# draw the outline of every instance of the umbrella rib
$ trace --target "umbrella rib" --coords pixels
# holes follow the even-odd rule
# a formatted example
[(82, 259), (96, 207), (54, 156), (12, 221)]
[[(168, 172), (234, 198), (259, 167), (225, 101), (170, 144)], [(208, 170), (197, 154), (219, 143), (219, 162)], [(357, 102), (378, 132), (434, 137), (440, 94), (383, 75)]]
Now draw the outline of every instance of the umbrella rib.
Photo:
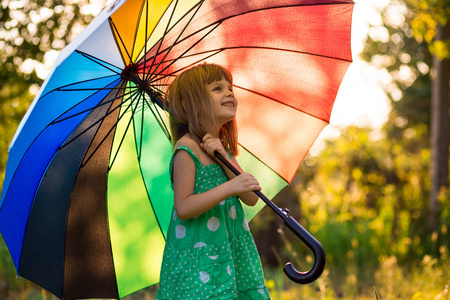
[[(214, 52), (205, 58), (202, 58), (200, 61), (211, 57), (218, 54), (223, 51), (227, 50), (242, 49), (259, 49), (279, 51), (295, 53), (308, 55), (325, 58), (333, 59), (348, 62), (352, 62), (352, 59), (348, 59), (319, 54), (312, 53), (304, 51), (299, 51), (286, 49), (269, 47), (249, 46), (238, 46), (234, 47), (227, 47), (198, 52), (197, 53), (184, 56), (183, 55), (191, 49), (186, 50), (180, 57), (186, 58), (204, 54), (211, 52)], [(177, 70), (167, 75), (172, 75), (179, 71)], [(173, 63), (176, 61), (174, 60), (171, 62)], [(185, 68), (179, 69), (181, 70), (186, 69)], [(190, 65), (194, 65), (194, 63)]]
[(190, 57), (198, 55), (205, 54), (209, 52), (217, 52), (209, 56), (208, 57), (208, 58), (221, 52), (226, 50), (245, 49), (257, 49), (270, 50), (288, 52), (308, 55), (325, 58), (333, 59), (348, 62), (352, 62), (352, 60), (350, 59), (336, 57), (308, 52), (304, 51), (299, 51), (287, 49), (277, 48), (271, 47), (249, 46), (237, 46), (235, 47), (227, 47), (198, 52), (194, 54), (183, 56), (186, 57)]
[[(162, 124), (163, 130), (170, 142), (171, 140), (172, 142), (172, 137), (171, 137), (169, 129), (167, 127), (165, 122), (164, 122), (162, 117), (158, 109), (156, 109), (157, 116), (158, 114), (157, 120), (160, 120), (160, 127)], [(157, 106), (153, 103), (153, 104), (155, 107)]]
[[(141, 19), (143, 13), (144, 7), (144, 6), (148, 8), (148, 0), (144, 0), (146, 1), (142, 1), (142, 4), (140, 8), (137, 20), (136, 25), (134, 32), (134, 36), (132, 46), (130, 59), (130, 63), (128, 64), (132, 64), (133, 62), (133, 55), (135, 51), (136, 43), (137, 38), (138, 40), (138, 35)], [(147, 21), (145, 26), (147, 29), (147, 26), (148, 22)], [(147, 34), (145, 37), (145, 41), (147, 38)], [(146, 16), (147, 18), (147, 13)]]
[(108, 65), (116, 67), (120, 69), (120, 68), (96, 57), (89, 54), (85, 52), (83, 52), (79, 50), (75, 50), (77, 53), (96, 63), (105, 68), (117, 74), (118, 75), (122, 74), (106, 65)]
[[(96, 153), (103, 143), (117, 126), (118, 122), (120, 121), (127, 111), (130, 106), (128, 106), (124, 112), (118, 118), (117, 122), (114, 123), (111, 127), (108, 132), (103, 138), (97, 146), (92, 152), (86, 160), (82, 163), (81, 167), (84, 167), (94, 155)], [(114, 110), (115, 110), (123, 104), (122, 102), (121, 105), (118, 106), (113, 109)], [(109, 168), (110, 170), (110, 167)]]
[[(193, 19), (197, 14), (204, 2), (203, 0), (202, 2), (200, 2), (196, 5), (197, 7), (195, 11), (192, 15), (191, 17), (184, 27), (179, 33), (176, 39), (175, 40), (168, 49), (167, 49), (162, 52), (166, 52), (163, 58), (161, 59), (156, 68), (154, 68), (154, 73), (162, 63), (176, 44), (178, 43), (178, 41)], [(156, 58), (162, 45), (162, 42), (168, 31), (168, 27), (167, 27), (161, 40), (158, 47), (158, 51), (155, 53), (154, 60), (154, 62)], [(159, 73), (160, 74), (169, 68), (174, 62), (174, 60), (172, 63), (162, 69)], [(181, 57), (186, 52), (183, 53), (183, 54), (178, 57)], [(193, 46), (188, 49), (188, 51), (193, 47)], [(198, 40), (198, 42), (194, 44), (194, 46), (199, 42)], [(151, 75), (152, 76), (155, 74), (153, 73)], [(169, 21), (168, 26), (170, 23)], [(149, 73), (148, 75), (150, 75), (150, 72)], [(151, 81), (151, 79), (148, 80)]]
[(84, 89), (63, 89), (66, 87), (73, 86), (79, 84), (90, 82), (95, 80), (118, 76), (116, 75), (108, 75), (110, 76), (99, 77), (94, 79), (90, 79), (81, 81), (79, 81), (55, 88), (42, 95), (40, 98), (42, 98), (55, 91), (75, 91), (90, 90), (94, 90), (111, 89), (109, 88), (98, 88), (92, 89), (94, 88)]
[(288, 181), (277, 172), (271, 167), (269, 166), (263, 161), (260, 158), (253, 154), (253, 152), (252, 152), (240, 143), (238, 144), (246, 151), (250, 154), (256, 159), (263, 165), (267, 167), (270, 170), (276, 174), (284, 181), (288, 184), (289, 184), (289, 181)]
[[(220, 24), (217, 24), (207, 32), (204, 36), (199, 39), (192, 45), (180, 55), (165, 67), (160, 73), (161, 73), (168, 69), (171, 65), (175, 63), (175, 61), (183, 57), (188, 57), (191, 55), (183, 56), (188, 52), (207, 36), (217, 28)], [(164, 78), (168, 75), (172, 75), (181, 70), (183, 70), (190, 66), (194, 65), (196, 63), (194, 63), (178, 70), (174, 71), (171, 73), (166, 75), (166, 76), (162, 76), (158, 78), (154, 77), (154, 79), (158, 80), (162, 78)], [(166, 53), (162, 61), (165, 59), (171, 50), (177, 43), (177, 40), (167, 51), (166, 49)], [(218, 53), (214, 53), (214, 54), (202, 59), (203, 60), (208, 58)], [(218, 49), (220, 50), (214, 50), (217, 51), (219, 52), (223, 50)], [(179, 38), (182, 35), (180, 34)], [(151, 79), (150, 82), (152, 82)], [(185, 29), (187, 28), (186, 26)]]
[[(116, 96), (114, 99), (110, 100), (104, 102), (82, 111), (72, 115), (59, 120), (56, 120), (50, 123), (50, 125), (52, 125), (65, 121), (69, 119), (77, 116), (84, 113), (92, 110), (103, 105), (105, 105), (118, 99), (122, 97), (136, 92), (134, 91), (130, 91), (130, 92), (123, 94), (120, 96)], [(86, 99), (80, 102), (81, 103), (87, 99), (89, 98), (86, 98)]]
[[(319, 6), (332, 5), (354, 5), (355, 3), (351, 0), (333, 0), (329, 2), (327, 2), (310, 4), (298, 4), (284, 5), (269, 7), (264, 7), (256, 9), (245, 11), (238, 14), (227, 16), (221, 19), (216, 21), (220, 23), (228, 19), (259, 11), (284, 8), (295, 7)], [(203, 28), (204, 29), (199, 29), (201, 30), (205, 29)]]
[[(148, 72), (146, 80), (151, 81), (150, 77), (154, 75), (155, 75), (156, 71), (163, 62), (165, 62), (165, 59), (175, 45), (177, 44), (178, 40), (184, 32), (191, 22), (192, 20), (197, 14), (204, 2), (204, 0), (198, 3), (190, 10), (188, 11), (191, 12), (194, 8), (195, 7), (197, 7), (195, 11), (192, 16), (181, 31), (179, 33), (177, 37), (170, 47), (166, 50), (162, 51), (166, 53), (163, 58), (159, 61), (158, 65), (154, 69), (153, 73)], [(175, 7), (170, 17), (170, 21), (168, 23), (163, 35), (160, 40), (158, 47), (158, 49), (154, 55), (152, 65), (153, 65), (156, 59), (156, 58), (160, 52), (163, 41), (169, 31), (169, 25), (175, 11)], [(159, 73), (159, 74), (165, 71), (170, 65), (162, 69)], [(182, 17), (183, 19), (187, 14), (187, 13)], [(176, 4), (177, 6), (178, 2), (178, 0)]]
[(144, 98), (145, 102), (160, 126), (163, 131), (168, 139), (171, 141), (172, 139), (168, 129), (160, 114), (158, 110), (156, 108), (156, 114), (153, 107), (152, 106), (156, 107), (156, 104), (152, 101), (149, 102), (144, 96)]
[[(145, 34), (146, 40), (144, 44), (144, 67), (146, 63), (146, 55), (145, 55), (147, 52), (147, 45), (148, 27), (148, 2), (145, 3), (147, 3), (146, 8), (146, 12), (145, 17), (146, 17)], [(145, 67), (143, 70), (143, 78), (147, 77), (146, 76), (145, 71)]]
[[(206, 0), (199, 0), (197, 4), (196, 4), (192, 7), (182, 16), (175, 22), (173, 27), (177, 25), (183, 18), (195, 9), (197, 9), (198, 10), (194, 13), (194, 17), (196, 15), (201, 6)], [(161, 42), (164, 37), (171, 29), (166, 31), (165, 32), (162, 38), (160, 38), (160, 40)], [(190, 22), (193, 18), (192, 16), (188, 23), (189, 26)], [(166, 50), (163, 51), (167, 51), (167, 48)], [(184, 28), (183, 31), (185, 30)]]
[(125, 87), (113, 87), (107, 88), (109, 87), (99, 88), (81, 88), (77, 89), (75, 88), (71, 89), (62, 87), (62, 88), (55, 89), (58, 91), (92, 91), (109, 90), (123, 90), (127, 88)]
[(142, 150), (143, 142), (143, 138), (144, 118), (144, 106), (145, 104), (143, 100), (141, 102), (141, 99), (145, 99), (145, 97), (142, 92), (141, 94), (140, 92), (140, 96), (137, 104), (136, 105), (137, 107), (139, 103), (142, 103), (141, 119), (140, 126), (140, 134), (141, 136), (139, 141), (139, 145), (138, 160), (139, 162), (141, 159)]
[[(176, 9), (179, 1), (175, 1), (174, 7), (171, 13), (170, 17), (168, 21), (163, 35), (160, 40), (159, 44), (152, 61), (150, 65), (151, 66), (153, 66), (155, 62), (157, 55), (162, 45), (162, 43), (166, 35)], [(146, 76), (144, 76), (146, 82), (148, 80), (151, 73), (149, 67), (149, 71)], [(143, 69), (145, 74), (145, 72), (146, 60), (145, 62), (147, 52), (145, 52), (144, 59), (144, 65)], [(159, 66), (161, 61), (155, 69), (156, 70)], [(145, 43), (146, 45), (147, 47), (147, 43)], [(158, 20), (161, 21), (161, 20), (162, 19)]]
[[(193, 12), (193, 15), (189, 20), (186, 25), (178, 35), (176, 39), (177, 40), (181, 37), (182, 33), (186, 30), (187, 26), (191, 23), (192, 20), (197, 14), (203, 4), (205, 0), (199, 0), (199, 2), (192, 7), (181, 17), (174, 23), (174, 26), (180, 22), (186, 16), (192, 12)], [(159, 52), (161, 54), (160, 49), (162, 45), (162, 42), (165, 37), (170, 30), (167, 26), (165, 31), (163, 35), (160, 39), (158, 49), (155, 54), (154, 57), (153, 61), (155, 61), (157, 56)], [(165, 59), (172, 48), (173, 46), (168, 50), (165, 50), (166, 52), (165, 56), (161, 59), (158, 65), (158, 67), (154, 68), (155, 73), (159, 66), (165, 61)], [(167, 86), (167, 76), (162, 76), (158, 79), (161, 80), (165, 80), (166, 84), (165, 85), (161, 84), (159, 85), (163, 86)], [(146, 82), (152, 82), (149, 78), (150, 73), (149, 71), (146, 78)], [(167, 67), (158, 73), (160, 74), (165, 70), (167, 69)], [(144, 63), (144, 67), (145, 69), (145, 65)], [(168, 26), (170, 23), (169, 21)], [(172, 15), (171, 18), (172, 20)]]
[[(116, 36), (119, 38), (120, 42), (124, 49), (127, 55), (130, 62), (132, 61), (132, 59), (128, 51), (128, 50), (125, 45), (122, 38), (117, 29), (111, 17), (108, 19), (111, 26), (112, 26), (113, 32), (117, 33), (116, 34), (116, 35), (113, 35), (116, 41), (117, 45), (118, 43)], [(124, 58), (121, 51), (122, 60), (123, 58), (124, 65), (127, 65), (127, 63)]]
[[(108, 168), (110, 170), (112, 167), (116, 159), (122, 145), (125, 139), (126, 133), (127, 133), (133, 119), (134, 114), (137, 108), (137, 104), (133, 109), (133, 111), (129, 121), (122, 137), (115, 154)], [(119, 119), (120, 120), (125, 114), (131, 106), (135, 100), (136, 99), (133, 99), (126, 109), (122, 115)], [(117, 125), (118, 124), (114, 125), (117, 126)]]
[[(62, 145), (60, 148), (61, 149), (65, 147), (71, 143), (79, 137), (95, 126), (100, 122), (101, 122), (108, 116), (118, 108), (122, 106), (124, 103), (128, 101), (129, 100), (125, 100), (125, 102), (123, 102), (115, 107), (110, 111), (106, 113), (103, 117), (100, 118), (95, 122), (76, 136), (71, 139)], [(114, 101), (120, 98), (121, 97), (116, 97), (115, 99), (104, 102), (106, 103), (110, 103), (108, 102)], [(133, 92), (136, 93), (138, 93), (138, 91)], [(99, 106), (96, 107), (100, 107), (100, 104)], [(94, 109), (96, 108), (95, 106)]]
[[(191, 55), (183, 56), (185, 57), (189, 57), (194, 56), (200, 54), (206, 53), (214, 51), (213, 53), (194, 62), (170, 73), (166, 74), (163, 76), (154, 79), (155, 81), (172, 76), (174, 76), (174, 74), (178, 72), (189, 68), (197, 64), (202, 61), (207, 59), (223, 51), (223, 50), (218, 49), (218, 50), (207, 51)], [(171, 64), (172, 64), (176, 61), (174, 60)], [(169, 64), (168, 68), (170, 66)]]
[(237, 85), (233, 84), (233, 86), (238, 88), (263, 97), (278, 103), (291, 108), (295, 110), (299, 111), (303, 113), (311, 116), (315, 118), (323, 121), (327, 123), (330, 123), (327, 120), (319, 118), (318, 117), (311, 114), (298, 109), (298, 108), (292, 106), (282, 102), (281, 101), (276, 99), (254, 91)]

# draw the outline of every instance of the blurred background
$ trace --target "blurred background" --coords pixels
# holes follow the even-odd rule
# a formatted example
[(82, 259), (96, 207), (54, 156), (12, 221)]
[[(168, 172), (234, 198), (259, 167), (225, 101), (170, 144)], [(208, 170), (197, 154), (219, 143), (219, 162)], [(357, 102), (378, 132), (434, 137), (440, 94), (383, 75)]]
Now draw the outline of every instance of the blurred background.
[[(353, 62), (342, 83), (330, 122), (301, 165), (291, 185), (273, 199), (280, 208), (288, 207), (294, 217), (322, 243), (327, 254), (326, 268), (322, 276), (312, 284), (300, 286), (289, 281), (282, 272), (282, 267), (289, 259), (299, 270), (309, 270), (313, 260), (310, 251), (285, 229), (281, 220), (267, 207), (250, 224), (262, 259), (267, 283), (273, 299), (449, 299), (450, 271), (450, 201), (448, 165), (450, 132), (449, 111), (450, 43), (450, 0), (361, 0), (355, 2), (352, 35)], [(2, 0), (0, 11), (0, 178), (3, 183), (9, 144), (22, 118), (59, 53), (107, 5), (105, 0), (36, 0)], [(16, 277), (14, 266), (4, 243), (0, 237), (0, 299), (56, 299), (43, 289), (26, 280)], [(154, 299), (156, 287), (150, 287), (125, 299)]]

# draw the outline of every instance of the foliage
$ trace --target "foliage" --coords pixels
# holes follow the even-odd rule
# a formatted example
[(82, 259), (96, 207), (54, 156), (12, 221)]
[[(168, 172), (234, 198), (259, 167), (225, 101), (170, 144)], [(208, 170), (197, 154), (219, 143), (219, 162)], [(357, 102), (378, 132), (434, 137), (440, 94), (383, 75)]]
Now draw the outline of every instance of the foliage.
[[(410, 25), (413, 15), (403, 1), (395, 1), (381, 10), (381, 22), (370, 27), (364, 49), (361, 55), (362, 59), (386, 72), (386, 82), (380, 83), (391, 100), (393, 109), (389, 120), (390, 124), (385, 129), (390, 132), (389, 136), (394, 138), (398, 131), (402, 131), (420, 124), (430, 124), (431, 86), (430, 71), (432, 67), (432, 57), (428, 50), (427, 45), (423, 42), (419, 42), (414, 38), (412, 29)], [(425, 136), (424, 143), (428, 144), (428, 140)]]
[[(435, 257), (435, 266), (442, 268), (444, 285), (450, 282), (450, 274), (446, 271), (444, 262), (448, 260), (448, 252), (450, 245), (449, 225), (450, 195), (442, 196), (441, 203), (440, 231), (430, 234), (426, 227), (427, 213), (427, 200), (430, 183), (428, 174), (429, 166), (429, 148), (417, 148), (416, 140), (421, 140), (426, 130), (420, 127), (413, 129), (415, 134), (406, 134), (394, 140), (384, 138), (374, 139), (370, 129), (351, 127), (344, 130), (340, 138), (329, 142), (324, 151), (317, 157), (309, 156), (297, 175), (293, 189), (298, 193), (298, 202), (300, 206), (301, 223), (322, 243), (327, 254), (327, 289), (335, 296), (355, 297), (376, 285), (380, 294), (391, 294), (388, 285), (389, 281), (383, 281), (383, 272), (390, 269), (385, 265), (394, 266), (392, 260), (395, 260), (395, 268), (392, 272), (409, 273), (417, 265), (425, 257)], [(279, 252), (280, 262), (295, 259), (297, 264), (307, 270), (311, 260), (308, 253), (297, 241), (296, 245), (290, 245)], [(284, 241), (290, 243), (298, 240), (293, 237), (287, 237)], [(442, 291), (445, 285), (436, 288)], [(403, 290), (403, 295), (408, 295), (407, 290)], [(258, 241), (260, 248), (263, 241)], [(266, 215), (261, 216), (266, 221)], [(422, 286), (424, 291), (428, 287)]]
[(414, 17), (411, 21), (411, 26), (415, 36), (418, 40), (420, 42), (424, 40), (427, 44), (431, 53), (436, 55), (441, 61), (445, 58), (450, 58), (450, 40), (436, 40), (437, 30), (438, 26), (446, 26), (450, 17), (450, 0), (407, 0), (407, 2), (411, 7), (410, 11)]

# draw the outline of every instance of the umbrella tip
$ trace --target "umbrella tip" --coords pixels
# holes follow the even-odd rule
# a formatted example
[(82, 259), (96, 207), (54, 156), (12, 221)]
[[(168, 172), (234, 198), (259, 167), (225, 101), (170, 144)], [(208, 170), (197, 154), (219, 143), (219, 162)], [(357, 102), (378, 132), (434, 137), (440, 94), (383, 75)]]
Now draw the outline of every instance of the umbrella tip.
[(137, 73), (137, 65), (133, 63), (132, 63), (128, 65), (122, 70), (121, 75), (122, 79), (127, 80), (133, 80)]

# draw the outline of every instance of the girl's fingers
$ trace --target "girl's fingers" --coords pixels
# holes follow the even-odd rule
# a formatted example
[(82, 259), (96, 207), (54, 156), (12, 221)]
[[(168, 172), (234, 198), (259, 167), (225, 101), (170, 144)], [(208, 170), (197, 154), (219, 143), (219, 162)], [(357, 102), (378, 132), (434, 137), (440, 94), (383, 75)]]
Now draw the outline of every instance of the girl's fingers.
[(214, 137), (210, 134), (206, 134), (202, 139), (203, 143), (201, 143), (201, 148), (205, 151), (211, 156), (214, 156), (214, 152), (216, 151), (220, 153), (224, 153), (224, 149), (222, 144), (219, 139)]
[(242, 173), (234, 179), (234, 187), (236, 190), (237, 194), (259, 190), (261, 190), (259, 183), (256, 178), (252, 175), (248, 173)]

